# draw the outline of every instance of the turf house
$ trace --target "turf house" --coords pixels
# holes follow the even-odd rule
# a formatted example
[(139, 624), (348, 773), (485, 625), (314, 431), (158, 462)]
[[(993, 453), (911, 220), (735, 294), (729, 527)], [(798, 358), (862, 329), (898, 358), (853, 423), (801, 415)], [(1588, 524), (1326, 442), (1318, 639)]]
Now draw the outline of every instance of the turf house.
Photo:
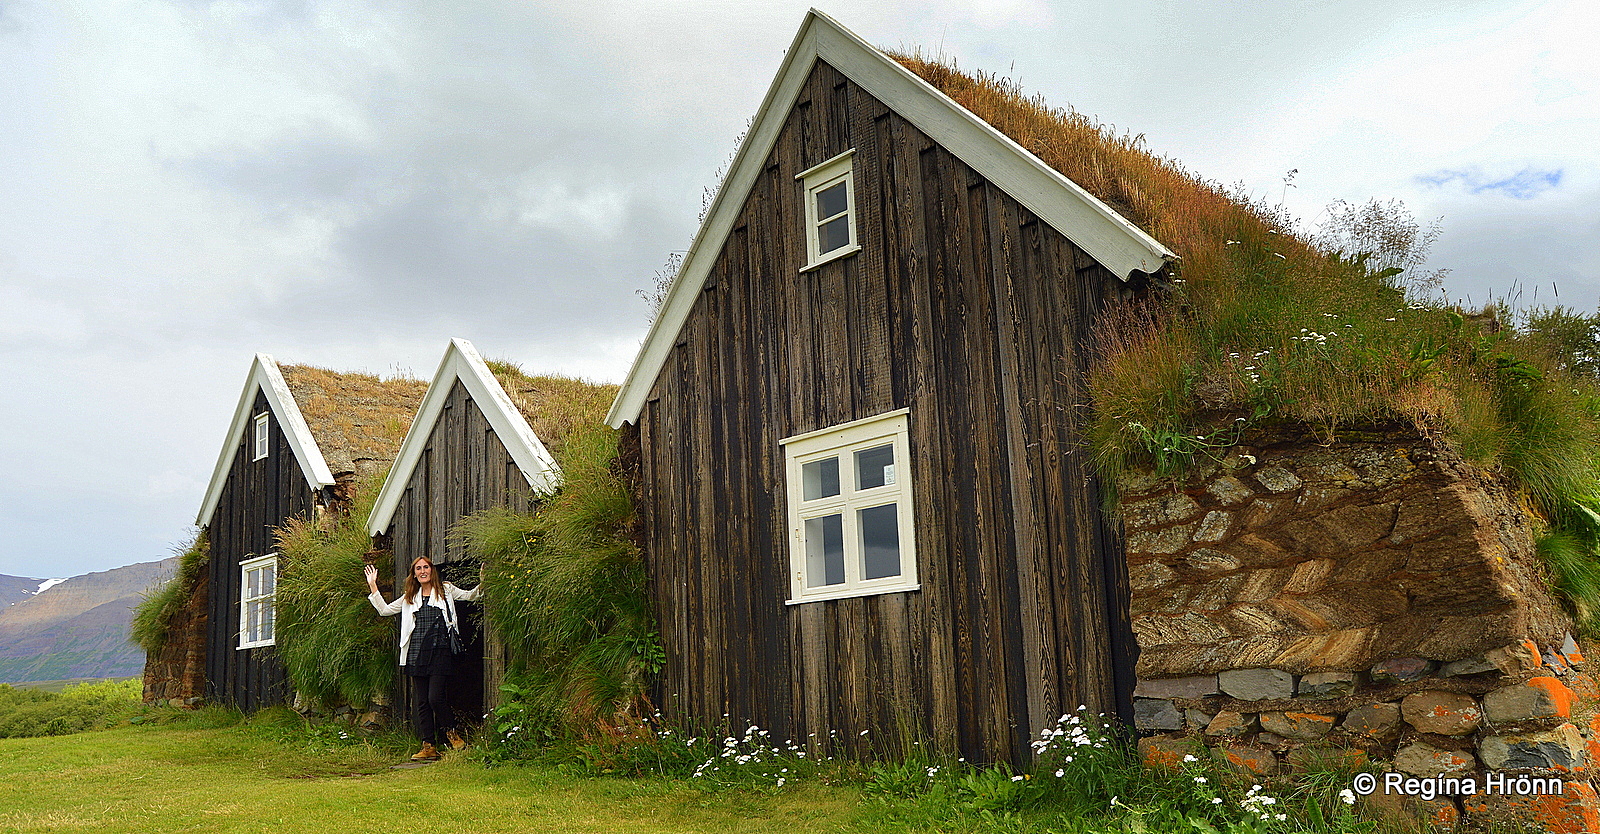
[(779, 737), (924, 738), (976, 760), (1022, 759), (1031, 732), (1080, 705), (1120, 715), (1129, 711), (1133, 659), (1119, 555), (1090, 462), (1078, 449), (1088, 323), (1103, 304), (1150, 282), (1172, 256), (1160, 243), (885, 54), (814, 10), (804, 21), (607, 419), (624, 431), (624, 458), (633, 458), (648, 570), (668, 663), (658, 696), (668, 713), (699, 723), (752, 721)]
[[(425, 555), (438, 565), (443, 578), (468, 589), (478, 585), (479, 564), (456, 533), (456, 524), (470, 515), (497, 507), (527, 514), (561, 484), (561, 471), (554, 456), (577, 420), (595, 424), (594, 414), (572, 415), (584, 392), (597, 391), (602, 398), (610, 389), (562, 377), (528, 376), (510, 364), (485, 361), (469, 341), (453, 338), (439, 364), (366, 524), (376, 553), (393, 554), (393, 588), (401, 588), (412, 561)], [(507, 655), (476, 603), (459, 604), (468, 647), (458, 661), (455, 685), (451, 691), (456, 710), (474, 723), (494, 701), (506, 671)], [(408, 689), (396, 686), (398, 714), (408, 714)], [(399, 592), (384, 588), (390, 598)], [(549, 449), (540, 437), (550, 438)]]
[(1600, 802), (1577, 770), (1599, 753), (1598, 686), (1575, 635), (1593, 634), (1600, 598), (1594, 558), (1600, 538), (1600, 394), (1521, 332), (1421, 297), (1417, 227), (1379, 207), (1348, 208), (1314, 236), (1275, 207), (1205, 181), (1080, 115), (1022, 96), (1010, 82), (875, 49), (814, 10), (792, 44), (607, 418), (620, 431), (666, 663), (655, 694), (666, 713), (692, 726), (757, 724), (779, 738), (834, 740), (823, 747), (894, 752), (918, 741), (974, 760), (1027, 762), (1030, 739), (1081, 705), (1125, 720), (1151, 767), (1175, 767), (1201, 744), (1233, 768), (1263, 775), (1376, 762), (1409, 776), (1478, 775), (1509, 767), (1565, 782), (1564, 798), (1541, 803), (1479, 795), (1400, 802), (1394, 809), (1432, 824), (1532, 816), (1556, 830), (1600, 822)]
[(256, 354), (198, 516), (203, 567), (190, 576), (189, 607), (204, 606), (173, 622), (161, 652), (147, 659), (147, 698), (153, 676), (181, 682), (170, 697), (202, 697), (209, 702), (234, 704), (247, 711), (290, 702), (293, 698), (276, 645), (277, 531), (293, 519), (316, 519), (347, 512), (359, 481), (380, 475), (393, 460), (424, 387), (415, 380), (383, 380), (367, 374), (339, 373), (309, 366), (279, 365), (270, 355)]

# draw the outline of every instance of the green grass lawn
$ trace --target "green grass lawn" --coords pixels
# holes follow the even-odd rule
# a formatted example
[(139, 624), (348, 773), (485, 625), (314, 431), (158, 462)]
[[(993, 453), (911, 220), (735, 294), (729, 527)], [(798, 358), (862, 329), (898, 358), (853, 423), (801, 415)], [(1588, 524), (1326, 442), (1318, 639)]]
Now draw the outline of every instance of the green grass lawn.
[[(618, 832), (820, 832), (978, 834), (1136, 834), (1184, 830), (1194, 834), (1375, 834), (1376, 826), (1358, 821), (1332, 795), (1348, 776), (1316, 773), (1270, 789), (1284, 800), (1267, 815), (1247, 812), (1251, 779), (1230, 774), (1208, 760), (1195, 760), (1181, 776), (1145, 773), (1102, 733), (1069, 723), (1064, 758), (1031, 774), (916, 759), (872, 764), (759, 753), (755, 742), (710, 739), (716, 752), (690, 776), (681, 761), (666, 768), (672, 777), (594, 775), (601, 765), (576, 763), (590, 754), (576, 748), (558, 764), (489, 764), (473, 749), (420, 768), (406, 761), (415, 743), (400, 733), (360, 734), (336, 724), (311, 725), (287, 708), (264, 710), (245, 720), (238, 712), (212, 706), (193, 712), (143, 706), (110, 729), (31, 738), (0, 738), (0, 832), (313, 832)], [(73, 707), (68, 696), (24, 703), (29, 710)], [(112, 690), (103, 687), (71, 695), (87, 705)]]
[(0, 832), (129, 832), (210, 831), (339, 832), (453, 831), (496, 832), (766, 832), (883, 830), (866, 817), (859, 794), (852, 788), (799, 785), (774, 794), (745, 791), (702, 792), (679, 781), (583, 777), (540, 766), (485, 767), (461, 753), (425, 768), (393, 770), (388, 766), (404, 756), (362, 745), (319, 752), (298, 750), (246, 728), (123, 727), (119, 729), (48, 738), (0, 740)]

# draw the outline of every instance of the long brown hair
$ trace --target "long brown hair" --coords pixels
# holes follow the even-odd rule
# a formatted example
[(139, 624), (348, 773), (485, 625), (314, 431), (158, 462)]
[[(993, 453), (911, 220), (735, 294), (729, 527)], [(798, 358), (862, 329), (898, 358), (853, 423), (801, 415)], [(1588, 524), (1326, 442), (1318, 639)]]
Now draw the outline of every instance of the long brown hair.
[(416, 595), (422, 588), (415, 575), (415, 569), (418, 563), (425, 562), (432, 568), (431, 579), (432, 593), (436, 598), (444, 594), (443, 583), (437, 566), (427, 556), (420, 556), (413, 561), (406, 577), (405, 588), (405, 599), (408, 604), (414, 604)]

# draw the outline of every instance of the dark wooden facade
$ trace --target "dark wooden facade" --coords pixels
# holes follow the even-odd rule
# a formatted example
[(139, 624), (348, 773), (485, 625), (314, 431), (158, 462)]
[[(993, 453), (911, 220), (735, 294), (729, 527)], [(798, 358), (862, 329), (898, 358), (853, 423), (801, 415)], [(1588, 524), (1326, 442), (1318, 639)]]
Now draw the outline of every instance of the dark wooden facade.
[(247, 425), (232, 456), (231, 467), (207, 529), (210, 537), (209, 588), (210, 609), (206, 642), (206, 700), (233, 704), (246, 711), (288, 703), (292, 696), (282, 664), (273, 646), (239, 649), (241, 602), (241, 562), (276, 552), (273, 530), (295, 516), (313, 517), (318, 500), (282, 430), (277, 413), (272, 413), (266, 396), (258, 388), (251, 415), (268, 411), (270, 431), (267, 457), (253, 461), (253, 427)]
[[(407, 483), (384, 540), (394, 553), (394, 587), (401, 590), (413, 560), (425, 555), (438, 566), (444, 579), (468, 590), (478, 585), (478, 565), (464, 553), (461, 543), (449, 535), (453, 525), (467, 515), (494, 507), (507, 507), (520, 511), (531, 511), (533, 499), (526, 478), (462, 382), (456, 379)], [(457, 662), (451, 690), (451, 703), (461, 718), (476, 725), (492, 704), (505, 670), (504, 648), (490, 635), (477, 603), (457, 603), (467, 647)], [(403, 679), (395, 696), (402, 715), (410, 715), (410, 693)]]
[[(919, 737), (975, 760), (1023, 760), (1030, 736), (1081, 704), (1096, 712), (1128, 714), (1133, 641), (1126, 627), (1120, 544), (1100, 510), (1100, 491), (1077, 430), (1084, 418), (1089, 321), (1116, 278), (1056, 231), (833, 68), (819, 60), (793, 107), (635, 424), (628, 429), (653, 598), (668, 659), (658, 698), (673, 715), (704, 725), (756, 723), (782, 738)], [(919, 590), (786, 606), (790, 585), (782, 438), (899, 409), (909, 408)], [(853, 148), (859, 252), (805, 273), (803, 189), (795, 174)]]

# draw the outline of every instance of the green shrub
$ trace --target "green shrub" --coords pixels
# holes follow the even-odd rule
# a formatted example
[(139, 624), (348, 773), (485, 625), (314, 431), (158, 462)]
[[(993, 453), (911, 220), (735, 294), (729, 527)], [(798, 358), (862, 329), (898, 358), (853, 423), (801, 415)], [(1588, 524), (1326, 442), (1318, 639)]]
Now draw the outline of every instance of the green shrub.
[(142, 648), (149, 657), (158, 654), (165, 643), (173, 616), (187, 605), (197, 586), (206, 577), (204, 572), (209, 559), (209, 540), (204, 530), (197, 532), (187, 545), (178, 550), (179, 562), (176, 574), (166, 582), (145, 594), (133, 610), (130, 632), (130, 639)]
[[(381, 477), (358, 482), (348, 512), (330, 513), (317, 520), (293, 519), (276, 531), (279, 549), (277, 588), (277, 651), (295, 690), (327, 706), (344, 703), (361, 706), (392, 691), (396, 672), (397, 639), (389, 622), (374, 615), (362, 569), (372, 543), (364, 525), (383, 483)], [(386, 575), (392, 565), (379, 563), (380, 572)]]
[(485, 613), (510, 652), (510, 699), (498, 724), (521, 728), (516, 744), (542, 744), (560, 738), (578, 738), (629, 724), (641, 714), (648, 675), (659, 670), (662, 658), (645, 594), (645, 578), (640, 554), (628, 535), (634, 514), (626, 485), (612, 467), (616, 454), (616, 433), (603, 425), (577, 429), (564, 442), (562, 488), (530, 515), (496, 507), (465, 518), (454, 528), (469, 553), (484, 565)]
[(55, 693), (0, 684), (0, 738), (15, 738), (62, 735), (103, 728), (120, 723), (142, 710), (142, 683), (136, 679), (78, 684)]

